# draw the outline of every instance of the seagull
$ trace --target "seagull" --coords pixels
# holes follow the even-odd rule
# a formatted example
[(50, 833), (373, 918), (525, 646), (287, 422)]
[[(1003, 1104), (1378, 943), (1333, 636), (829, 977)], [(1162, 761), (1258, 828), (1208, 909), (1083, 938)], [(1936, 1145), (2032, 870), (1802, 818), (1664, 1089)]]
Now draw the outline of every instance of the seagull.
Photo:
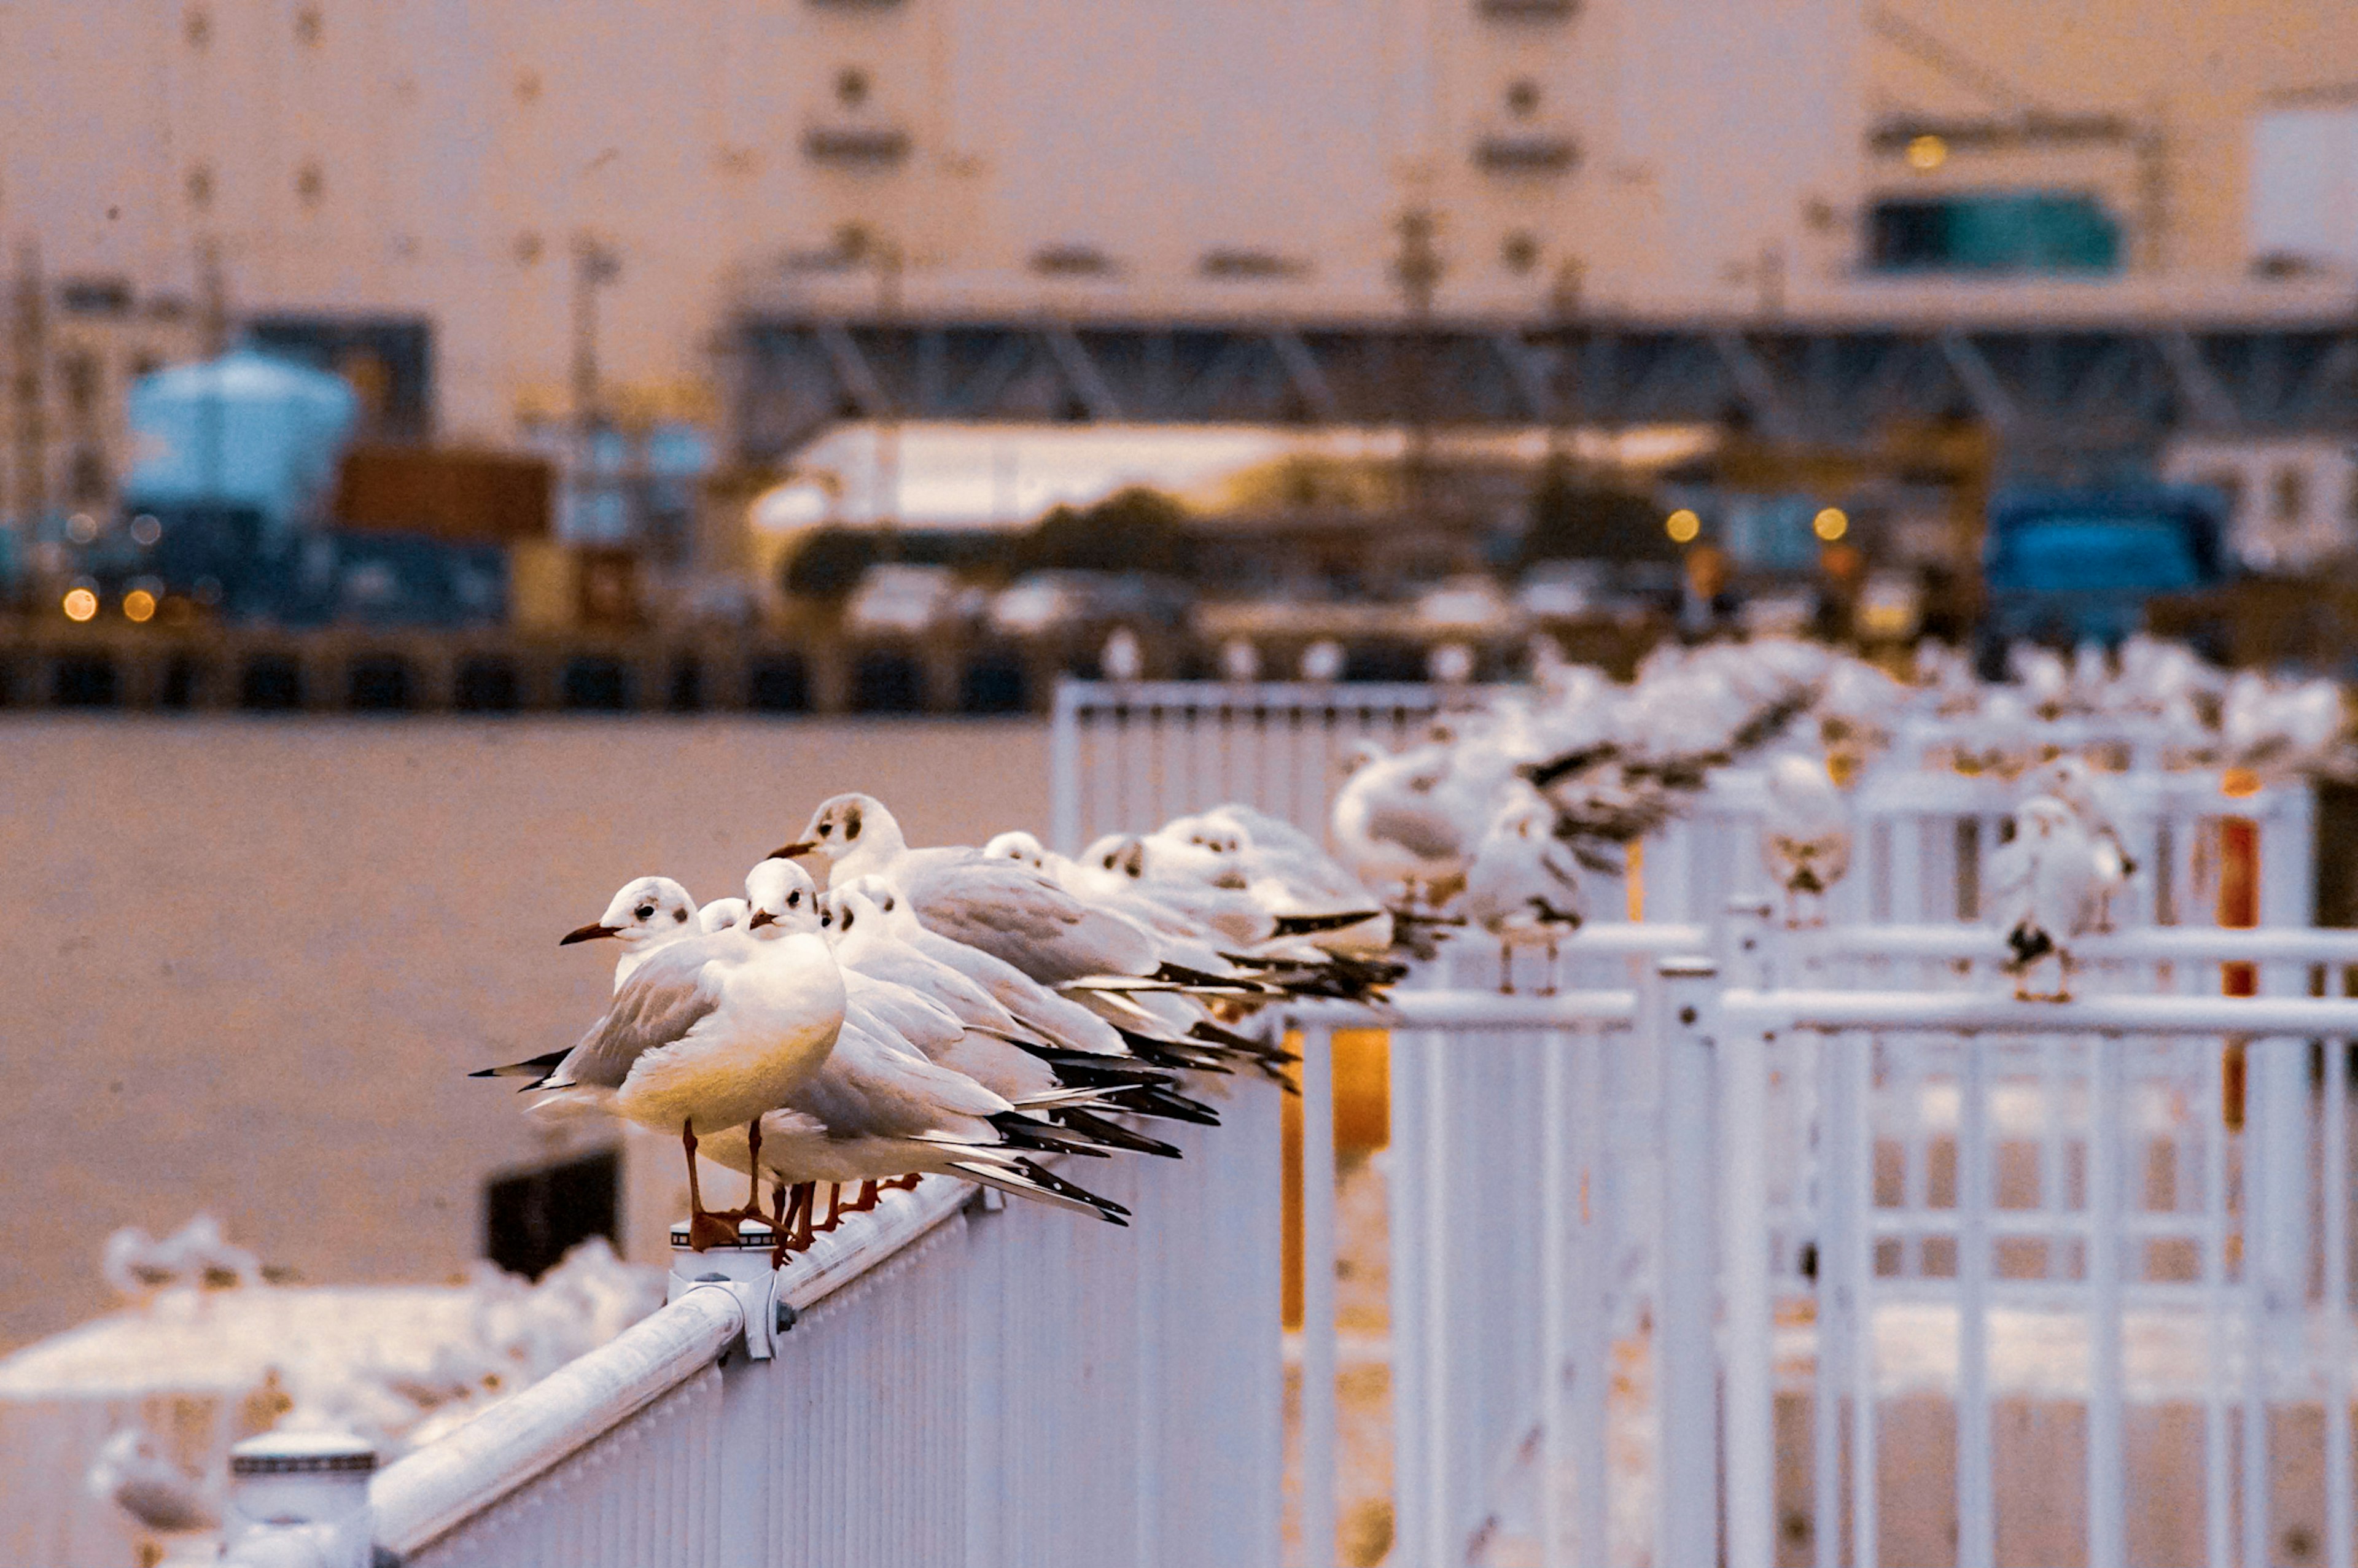
[(2092, 842), (2096, 881), (2093, 930), (2112, 931), (2112, 902), (2139, 869), (2136, 860), (2128, 853), (2117, 826), (2119, 806), (2111, 788), (2093, 767), (2079, 756), (2065, 755), (2047, 763), (2027, 779), (2028, 793), (2059, 799), (2069, 808)]
[[(611, 989), (616, 993), (657, 948), (686, 937), (721, 929), (734, 921), (725, 917), (730, 909), (744, 910), (744, 899), (720, 900), (700, 911), (683, 885), (664, 876), (636, 878), (616, 892), (600, 920), (569, 932), (558, 941), (560, 946), (609, 938), (617, 939), (622, 949), (616, 961)], [(567, 1047), (532, 1059), (478, 1071), (473, 1076), (524, 1076), (533, 1079), (525, 1090), (539, 1088), (572, 1048)]]
[(1548, 957), (1547, 979), (1541, 995), (1553, 995), (1557, 944), (1563, 934), (1577, 929), (1582, 920), (1580, 873), (1572, 849), (1552, 836), (1553, 808), (1533, 792), (1508, 806), (1476, 846), (1467, 872), (1465, 896), (1467, 914), (1499, 940), (1501, 995), (1513, 993), (1513, 958), (1516, 946), (1532, 939), (1544, 942)]
[(882, 916), (892, 934), (919, 952), (978, 985), (1016, 1021), (1069, 1060), (1083, 1060), (1110, 1071), (1140, 1061), (1120, 1032), (1093, 1011), (1039, 983), (1002, 959), (926, 929), (888, 879), (871, 876), (854, 879), (842, 886), (865, 895)]
[[(924, 1043), (941, 1047), (965, 1032), (955, 1017), (904, 987), (855, 975), (847, 989), (832, 1048), (815, 1071), (773, 1101), (752, 1126), (725, 1128), (703, 1141), (706, 1156), (758, 1182), (766, 1174), (776, 1184), (772, 1216), (780, 1252), (810, 1243), (815, 1184), (863, 1184), (862, 1205), (873, 1205), (874, 1182), (928, 1173), (959, 1175), (1123, 1223), (1127, 1210), (1055, 1176), (1028, 1159), (1028, 1153), (1073, 1149), (1072, 1140), (1024, 1115), (1016, 1103), (925, 1054)], [(777, 923), (795, 939), (820, 943), (822, 914), (815, 898), (789, 905)]]
[(995, 859), (974, 848), (911, 849), (892, 813), (871, 795), (848, 792), (821, 804), (800, 839), (782, 847), (775, 855), (787, 858), (816, 852), (831, 860), (833, 877), (881, 876), (894, 887), (926, 929), (1002, 960), (1040, 984), (1073, 991), (1075, 998), (1115, 1024), (1134, 1045), (1141, 1035), (1156, 1041), (1155, 1065), (1212, 1065), (1237, 1059), (1269, 1068), (1286, 1054), (1217, 1024), (1182, 992), (1209, 989), (1223, 995), (1242, 994), (1253, 984), (1166, 962), (1163, 950), (1171, 942), (1120, 911), (1079, 898), (1050, 875), (1011, 859)]
[(1826, 768), (1806, 755), (1786, 754), (1769, 762), (1766, 778), (1767, 805), (1761, 839), (1764, 864), (1784, 892), (1788, 928), (1825, 925), (1823, 898), (1846, 872), (1853, 849), (1849, 816)]
[(1152, 975), (1159, 966), (1152, 935), (1125, 916), (1085, 904), (1040, 871), (1008, 859), (994, 859), (973, 848), (910, 849), (898, 822), (881, 802), (864, 794), (846, 793), (821, 803), (799, 839), (774, 850), (773, 859), (792, 860), (815, 851), (830, 862), (831, 877), (882, 876), (897, 887), (923, 925), (935, 931), (1003, 959), (1042, 983), (1053, 985), (1093, 977)]
[(144, 1426), (133, 1425), (115, 1432), (102, 1447), (85, 1475), (85, 1488), (92, 1498), (115, 1504), (147, 1530), (167, 1535), (212, 1530), (219, 1525), (221, 1486), (188, 1473), (165, 1455), (153, 1435)]
[(615, 938), (622, 948), (616, 964), (613, 985), (616, 991), (651, 954), (665, 944), (699, 933), (698, 905), (683, 885), (669, 878), (647, 875), (627, 883), (614, 894), (600, 921), (573, 930), (559, 940), (562, 946), (598, 939)]
[(1470, 847), (1466, 839), (1468, 820), (1478, 820), (1484, 803), (1454, 785), (1448, 747), (1431, 742), (1393, 756), (1371, 741), (1358, 742), (1347, 756), (1348, 774), (1330, 810), (1333, 836), (1347, 862), (1361, 880), (1379, 887), (1401, 886), (1412, 903), (1421, 894), (1429, 906), (1437, 908), (1454, 892), (1464, 873)]
[(914, 1040), (929, 1059), (972, 1077), (1019, 1106), (1055, 1105), (1055, 1118), (1101, 1142), (1150, 1153), (1174, 1154), (1168, 1145), (1134, 1134), (1089, 1112), (1093, 1106), (1201, 1121), (1209, 1109), (1167, 1093), (1171, 1077), (1163, 1072), (1058, 1046), (1017, 1019), (982, 984), (913, 943), (877, 901), (891, 895), (867, 878), (823, 894), (820, 917), (847, 980), (871, 979), (900, 985), (955, 1017), (964, 1031), (957, 1039), (935, 1044)]
[(718, 1215), (703, 1209), (695, 1165), (700, 1123), (708, 1134), (744, 1124), (776, 1106), (827, 1061), (844, 1017), (845, 991), (841, 975), (810, 918), (818, 896), (807, 875), (790, 861), (765, 860), (747, 876), (751, 914), (741, 925), (660, 946), (615, 994), (610, 1009), (533, 1088), (543, 1094), (534, 1111), (551, 1116), (599, 1109), (681, 1137), (690, 1177), (690, 1245), (700, 1251), (733, 1234), (733, 1221), (759, 1213), (752, 1197), (741, 1210)]
[[(2005, 933), (2009, 953), (2006, 969), (2017, 978), (2016, 997), (2020, 1000), (2069, 1000), (2071, 961), (2067, 943), (2088, 929), (2099, 879), (2094, 842), (2066, 803), (2044, 795), (2026, 801), (2014, 813), (2014, 837), (1992, 856), (1989, 866), (1989, 914)], [(2057, 982), (2050, 992), (2033, 993), (2030, 977), (2051, 958), (2057, 968)]]

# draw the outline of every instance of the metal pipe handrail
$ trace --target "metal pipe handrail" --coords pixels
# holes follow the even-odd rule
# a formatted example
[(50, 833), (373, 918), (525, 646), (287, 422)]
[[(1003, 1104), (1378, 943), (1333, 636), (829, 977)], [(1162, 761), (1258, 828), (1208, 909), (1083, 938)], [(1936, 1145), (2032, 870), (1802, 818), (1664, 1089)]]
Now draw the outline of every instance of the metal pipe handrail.
[(1057, 682), (1055, 703), (1059, 710), (1103, 712), (1117, 708), (1256, 707), (1271, 708), (1452, 709), (1470, 706), (1511, 687), (1486, 685), (1455, 686), (1413, 682), (1161, 680), (1089, 681), (1068, 677)]
[(1930, 1032), (2177, 1035), (2234, 1034), (2249, 1036), (2358, 1037), (2358, 999), (2252, 998), (2190, 996), (2090, 996), (2068, 1001), (2021, 1000), (1994, 993), (1731, 989), (1720, 994), (1717, 1006), (1722, 1020), (1764, 1029), (1926, 1031)]
[[(2358, 930), (2298, 926), (2215, 927), (2182, 925), (2134, 927), (2072, 937), (2069, 949), (2074, 965), (2134, 962), (2358, 964)], [(1925, 924), (1889, 925), (1844, 925), (1791, 935), (1794, 953), (1805, 959), (1826, 957), (2001, 960), (2009, 957), (2000, 931), (1989, 925)]]
[(1307, 1000), (1290, 1005), (1287, 1015), (1323, 1026), (1408, 1029), (1572, 1029), (1629, 1025), (1638, 1022), (1639, 1002), (1637, 992), (1627, 988), (1565, 991), (1551, 996), (1447, 989), (1425, 991), (1396, 990), (1383, 1005), (1331, 1000)]
[[(719, 1358), (746, 1327), (738, 1298), (724, 1291), (696, 1288), (525, 1391), (388, 1467), (372, 1486), (378, 1546), (398, 1558), (415, 1552), (500, 1502), (596, 1439), (625, 1422)], [(800, 1312), (854, 1281), (950, 1218), (973, 1195), (965, 1183), (927, 1175), (916, 1189), (815, 1238), (811, 1248), (790, 1260), (777, 1280), (777, 1299)]]
[(578, 1357), (535, 1385), (389, 1466), (376, 1476), (370, 1488), (377, 1547), (399, 1560), (423, 1550), (640, 1412), (716, 1361), (744, 1327), (739, 1301), (723, 1291), (696, 1289), (632, 1326), (608, 1344)]

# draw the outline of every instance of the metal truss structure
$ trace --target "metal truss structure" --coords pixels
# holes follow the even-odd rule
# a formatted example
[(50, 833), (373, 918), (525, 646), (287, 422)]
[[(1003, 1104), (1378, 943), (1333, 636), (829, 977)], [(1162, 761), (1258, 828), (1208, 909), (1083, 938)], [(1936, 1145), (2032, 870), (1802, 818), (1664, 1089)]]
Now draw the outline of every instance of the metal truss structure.
[(1414, 424), (1464, 427), (1734, 420), (1771, 439), (1835, 446), (1856, 444), (1892, 420), (1963, 416), (1987, 425), (2013, 467), (2051, 466), (2082, 457), (2148, 450), (2174, 430), (2343, 435), (2358, 429), (2358, 319), (2293, 325), (1970, 328), (1582, 322), (1535, 327), (1456, 323), (1226, 324), (912, 320), (774, 316), (746, 318), (733, 331), (738, 439), (745, 457), (774, 460), (845, 418), (1341, 425)]

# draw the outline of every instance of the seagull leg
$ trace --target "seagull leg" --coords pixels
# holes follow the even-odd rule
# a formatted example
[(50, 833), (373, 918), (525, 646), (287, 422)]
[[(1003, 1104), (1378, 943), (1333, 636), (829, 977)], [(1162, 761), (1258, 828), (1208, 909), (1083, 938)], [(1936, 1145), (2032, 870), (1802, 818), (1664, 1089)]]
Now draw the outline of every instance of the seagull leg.
[(1539, 994), (1543, 997), (1554, 997), (1558, 992), (1559, 938), (1552, 927), (1549, 931), (1546, 950), (1546, 970), (1542, 989)]
[(1500, 995), (1512, 995), (1514, 991), (1512, 968), (1513, 959), (1513, 946), (1502, 936), (1499, 943), (1500, 963), (1498, 991)]
[(837, 1183), (829, 1183), (829, 1208), (827, 1219), (814, 1228), (822, 1233), (831, 1232), (839, 1225), (841, 1210), (841, 1184)]
[(701, 1252), (715, 1245), (734, 1241), (737, 1234), (735, 1217), (709, 1213), (702, 1206), (697, 1167), (697, 1142), (691, 1119), (683, 1122), (683, 1145), (687, 1160), (691, 1211), (689, 1218), (689, 1238), (692, 1250)]
[(849, 1207), (847, 1212), (857, 1213), (871, 1212), (878, 1205), (878, 1183), (873, 1179), (861, 1182), (857, 1199)]
[(749, 1158), (749, 1193), (744, 1207), (737, 1213), (740, 1219), (758, 1219), (762, 1217), (760, 1203), (761, 1173), (760, 1156), (762, 1143), (761, 1117), (757, 1115), (748, 1125)]
[(788, 1252), (788, 1230), (787, 1227), (788, 1188), (784, 1183), (773, 1184), (771, 1220), (774, 1239), (772, 1260), (773, 1270), (783, 1267)]
[(793, 1250), (807, 1250), (813, 1244), (812, 1218), (816, 1204), (816, 1183), (806, 1182), (795, 1184), (790, 1212), (798, 1212), (799, 1217), (791, 1245)]

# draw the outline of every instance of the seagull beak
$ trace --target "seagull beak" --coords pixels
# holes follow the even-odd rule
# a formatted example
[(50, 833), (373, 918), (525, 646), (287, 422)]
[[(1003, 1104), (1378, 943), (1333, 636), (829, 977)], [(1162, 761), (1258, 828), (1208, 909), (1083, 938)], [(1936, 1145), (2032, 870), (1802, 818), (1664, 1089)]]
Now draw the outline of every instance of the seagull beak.
[(755, 910), (748, 923), (748, 930), (756, 929), (776, 923), (776, 917), (767, 908)]
[(803, 840), (789, 843), (773, 850), (767, 859), (796, 860), (812, 853), (819, 848), (816, 840)]
[(619, 928), (600, 924), (593, 924), (578, 928), (560, 939), (560, 946), (568, 946), (590, 940), (617, 936)]

